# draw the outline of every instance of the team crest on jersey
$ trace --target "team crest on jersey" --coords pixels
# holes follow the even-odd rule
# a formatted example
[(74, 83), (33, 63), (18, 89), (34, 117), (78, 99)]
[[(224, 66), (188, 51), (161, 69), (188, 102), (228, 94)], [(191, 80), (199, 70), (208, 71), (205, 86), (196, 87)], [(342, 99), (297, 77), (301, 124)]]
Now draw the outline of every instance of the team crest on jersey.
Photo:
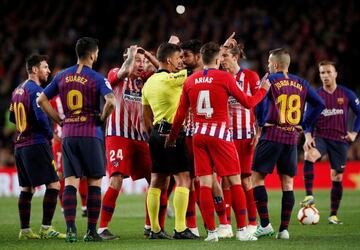
[(340, 105), (344, 104), (344, 98), (337, 98), (337, 103)]
[(143, 82), (141, 78), (137, 78), (139, 79), (135, 79), (135, 81), (134, 81), (137, 87), (142, 88), (143, 86)]
[(117, 160), (113, 160), (115, 161), (112, 161), (112, 165), (115, 167), (118, 167), (119, 166), (119, 162)]

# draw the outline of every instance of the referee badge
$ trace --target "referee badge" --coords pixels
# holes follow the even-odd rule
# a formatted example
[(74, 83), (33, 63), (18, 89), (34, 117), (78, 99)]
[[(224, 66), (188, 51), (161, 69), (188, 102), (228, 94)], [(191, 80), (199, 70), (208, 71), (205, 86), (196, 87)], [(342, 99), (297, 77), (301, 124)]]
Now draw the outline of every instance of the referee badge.
[(340, 105), (344, 104), (344, 98), (337, 98), (337, 103)]

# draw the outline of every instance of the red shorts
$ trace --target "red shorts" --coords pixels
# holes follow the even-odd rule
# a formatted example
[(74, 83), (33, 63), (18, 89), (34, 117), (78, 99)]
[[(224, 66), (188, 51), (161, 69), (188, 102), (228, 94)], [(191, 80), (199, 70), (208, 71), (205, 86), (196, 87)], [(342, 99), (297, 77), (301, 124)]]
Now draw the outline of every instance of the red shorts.
[(229, 142), (216, 137), (209, 136), (197, 134), (193, 136), (193, 146), (195, 165), (195, 175), (197, 176), (212, 175), (214, 171), (219, 176), (228, 176), (233, 175), (240, 174), (240, 170), (239, 161), (235, 146), (233, 142)]
[(109, 136), (105, 138), (106, 149), (107, 169), (110, 177), (111, 176), (117, 173), (121, 174), (126, 177), (130, 177), (134, 180), (145, 178), (150, 178), (151, 172), (151, 160), (149, 148), (148, 144), (146, 142), (129, 139), (118, 136)]
[(238, 154), (240, 165), (241, 173), (241, 177), (243, 178), (251, 176), (252, 172), (251, 168), (254, 154), (254, 146), (250, 144), (252, 140), (253, 139), (241, 139), (237, 140), (233, 140)]
[(52, 143), (52, 150), (56, 166), (57, 169), (55, 170), (59, 173), (63, 173), (62, 158), (62, 145), (61, 141), (57, 140), (53, 140)]

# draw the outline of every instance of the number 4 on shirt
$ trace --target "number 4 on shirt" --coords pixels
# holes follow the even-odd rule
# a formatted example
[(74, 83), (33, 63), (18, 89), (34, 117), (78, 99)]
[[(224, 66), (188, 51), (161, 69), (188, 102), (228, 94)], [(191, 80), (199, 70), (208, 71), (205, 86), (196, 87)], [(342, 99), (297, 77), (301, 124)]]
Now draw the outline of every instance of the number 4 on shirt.
[(213, 113), (213, 108), (211, 107), (210, 98), (210, 94), (209, 90), (203, 90), (199, 92), (197, 102), (197, 114), (200, 115), (205, 115), (206, 118), (211, 118)]

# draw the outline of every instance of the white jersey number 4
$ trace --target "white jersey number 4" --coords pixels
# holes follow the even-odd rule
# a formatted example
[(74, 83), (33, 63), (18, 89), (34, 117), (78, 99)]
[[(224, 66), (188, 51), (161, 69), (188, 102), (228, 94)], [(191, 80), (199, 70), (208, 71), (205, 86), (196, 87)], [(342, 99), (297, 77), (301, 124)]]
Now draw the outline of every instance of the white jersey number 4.
[(206, 118), (211, 118), (213, 113), (213, 108), (211, 107), (210, 98), (210, 94), (209, 90), (203, 90), (199, 92), (197, 102), (197, 114), (200, 115), (205, 115)]

